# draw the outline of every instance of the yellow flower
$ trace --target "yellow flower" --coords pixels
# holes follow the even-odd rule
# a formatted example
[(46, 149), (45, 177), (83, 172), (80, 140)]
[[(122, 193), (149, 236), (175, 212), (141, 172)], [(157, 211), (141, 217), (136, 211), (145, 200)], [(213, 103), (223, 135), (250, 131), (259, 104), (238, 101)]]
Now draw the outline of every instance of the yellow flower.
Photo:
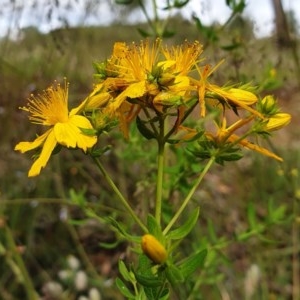
[(42, 148), (38, 158), (34, 162), (29, 171), (28, 176), (30, 177), (39, 175), (40, 171), (47, 163), (56, 145), (59, 144), (68, 147), (74, 148), (78, 147), (85, 151), (96, 143), (97, 137), (93, 135), (88, 135), (83, 132), (83, 130), (94, 130), (90, 122), (86, 117), (74, 114), (75, 110), (69, 114), (68, 109), (68, 87), (66, 81), (64, 89), (58, 84), (52, 86), (43, 92), (45, 94), (30, 97), (27, 107), (20, 108), (30, 113), (29, 119), (33, 123), (51, 127), (46, 132), (31, 142), (21, 142), (16, 145), (14, 149), (23, 153), (35, 149)]
[(139, 99), (148, 93), (150, 94), (154, 92), (158, 93), (159, 91), (150, 83), (152, 83), (150, 79), (153, 70), (157, 63), (161, 40), (157, 39), (151, 46), (148, 40), (142, 42), (138, 45), (134, 44), (128, 46), (124, 43), (115, 43), (113, 53), (107, 64), (107, 72), (115, 75), (108, 77), (104, 80), (103, 84), (106, 85), (107, 89), (115, 93), (114, 99), (112, 99), (107, 107), (107, 112), (114, 115), (120, 108), (123, 103), (128, 99)]
[(174, 47), (163, 47), (162, 52), (166, 58), (166, 62), (160, 62), (168, 72), (171, 73), (182, 76), (188, 75), (188, 74), (195, 66), (195, 64), (199, 62), (199, 57), (202, 52), (202, 44), (201, 46), (197, 40), (193, 44), (186, 42), (183, 45)]
[[(141, 42), (140, 45), (133, 44), (129, 46), (123, 43), (115, 43), (113, 54), (108, 64), (108, 68), (110, 72), (117, 75), (114, 77), (109, 77), (104, 81), (112, 90), (118, 93), (107, 109), (113, 113), (118, 110), (124, 101), (132, 99), (139, 99), (144, 106), (153, 108), (153, 104), (156, 109), (160, 110), (160, 106), (165, 106), (181, 105), (182, 103), (174, 103), (174, 99), (180, 98), (186, 95), (192, 90), (190, 80), (188, 74), (195, 66), (202, 51), (202, 47), (197, 41), (192, 44), (185, 42), (182, 46), (172, 47), (162, 47), (160, 38), (151, 45), (148, 40)], [(150, 94), (151, 98), (145, 97)], [(163, 56), (161, 61), (159, 55)]]
[(141, 244), (143, 252), (156, 264), (160, 264), (164, 263), (167, 259), (168, 254), (165, 248), (154, 236), (150, 234), (147, 234), (142, 237), (142, 242)]

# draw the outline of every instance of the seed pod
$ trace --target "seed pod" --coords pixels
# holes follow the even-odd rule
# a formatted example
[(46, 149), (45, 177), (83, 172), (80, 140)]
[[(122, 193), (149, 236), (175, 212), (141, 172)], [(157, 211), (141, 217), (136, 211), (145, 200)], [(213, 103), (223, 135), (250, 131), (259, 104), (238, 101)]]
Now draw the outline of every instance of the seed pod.
[(165, 262), (167, 258), (168, 255), (166, 250), (162, 244), (152, 235), (151, 234), (147, 234), (142, 237), (142, 239), (141, 246), (143, 251), (147, 256), (150, 259), (155, 263), (157, 264), (161, 264)]

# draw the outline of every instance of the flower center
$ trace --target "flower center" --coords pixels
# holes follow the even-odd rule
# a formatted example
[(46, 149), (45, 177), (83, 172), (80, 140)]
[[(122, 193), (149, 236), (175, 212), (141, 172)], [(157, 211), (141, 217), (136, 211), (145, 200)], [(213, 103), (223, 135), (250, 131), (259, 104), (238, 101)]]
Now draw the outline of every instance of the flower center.
[(27, 107), (23, 107), (22, 109), (28, 111), (31, 115), (29, 118), (33, 123), (45, 125), (49, 126), (54, 125), (57, 123), (64, 123), (68, 121), (68, 86), (66, 82), (64, 89), (58, 84), (51, 87), (44, 91), (42, 95), (35, 96), (31, 95)]

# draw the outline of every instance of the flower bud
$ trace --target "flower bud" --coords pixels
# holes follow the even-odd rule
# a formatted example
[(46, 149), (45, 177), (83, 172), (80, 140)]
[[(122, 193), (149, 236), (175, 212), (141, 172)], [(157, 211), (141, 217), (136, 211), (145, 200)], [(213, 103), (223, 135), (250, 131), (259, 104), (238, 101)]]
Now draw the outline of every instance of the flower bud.
[(230, 96), (234, 97), (234, 98), (238, 99), (239, 102), (241, 102), (246, 105), (251, 105), (257, 102), (257, 96), (253, 93), (249, 91), (237, 88), (232, 88), (228, 90), (228, 98), (230, 101)]
[(158, 79), (158, 83), (163, 86), (167, 86), (173, 84), (174, 84), (175, 76), (173, 74), (169, 73), (163, 73)]
[(147, 256), (150, 259), (155, 263), (157, 264), (161, 264), (165, 262), (167, 258), (168, 255), (166, 250), (162, 244), (152, 235), (151, 234), (147, 234), (142, 237), (142, 239), (141, 246), (143, 251)]
[(272, 95), (267, 95), (262, 99), (260, 104), (261, 108), (261, 112), (266, 115), (271, 115), (277, 112), (278, 112), (277, 102)]
[(265, 130), (270, 131), (278, 130), (286, 126), (290, 123), (291, 117), (291, 115), (287, 113), (278, 113), (276, 114), (270, 118), (269, 119), (265, 126)]

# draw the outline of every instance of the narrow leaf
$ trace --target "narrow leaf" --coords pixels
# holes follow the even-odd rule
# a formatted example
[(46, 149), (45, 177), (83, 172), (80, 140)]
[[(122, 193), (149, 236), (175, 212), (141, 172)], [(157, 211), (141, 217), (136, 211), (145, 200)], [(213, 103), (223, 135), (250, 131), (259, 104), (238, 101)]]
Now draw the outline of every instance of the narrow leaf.
[(173, 265), (169, 265), (167, 269), (166, 268), (166, 273), (167, 279), (168, 279), (172, 286), (174, 286), (180, 282), (182, 282), (184, 281), (184, 277), (180, 269)]
[(122, 294), (126, 297), (128, 298), (126, 299), (135, 299), (135, 297), (130, 291), (124, 283), (120, 278), (116, 278), (116, 281), (115, 281), (118, 288)]
[(196, 253), (189, 257), (180, 264), (179, 269), (184, 279), (186, 279), (199, 268), (203, 267), (207, 254), (207, 250), (205, 249), (201, 251)]
[(198, 219), (199, 215), (199, 208), (195, 209), (188, 219), (183, 225), (176, 229), (168, 233), (167, 238), (173, 240), (171, 239), (176, 240), (184, 238), (194, 227)]
[(158, 287), (163, 285), (163, 281), (158, 279), (153, 276), (151, 277), (142, 275), (142, 274), (135, 273), (135, 277), (138, 283), (139, 282), (142, 286), (147, 287)]
[(138, 129), (143, 136), (147, 139), (149, 140), (155, 138), (155, 134), (145, 125), (145, 121), (144, 123), (137, 115), (136, 122), (136, 124)]
[(127, 233), (123, 225), (117, 222), (114, 218), (110, 217), (104, 219), (110, 224), (110, 225), (114, 227), (119, 234), (127, 239), (127, 240), (132, 241), (138, 243), (142, 242), (141, 241), (141, 237), (137, 236), (133, 236)]
[(124, 262), (122, 261), (124, 260), (119, 260), (118, 266), (119, 268), (119, 270), (121, 274), (125, 280), (130, 282), (132, 279), (130, 275), (130, 273), (127, 268)]
[(154, 216), (149, 214), (147, 218), (147, 228), (148, 226), (149, 233), (156, 237), (160, 242), (164, 242), (162, 241), (164, 240), (161, 228)]

